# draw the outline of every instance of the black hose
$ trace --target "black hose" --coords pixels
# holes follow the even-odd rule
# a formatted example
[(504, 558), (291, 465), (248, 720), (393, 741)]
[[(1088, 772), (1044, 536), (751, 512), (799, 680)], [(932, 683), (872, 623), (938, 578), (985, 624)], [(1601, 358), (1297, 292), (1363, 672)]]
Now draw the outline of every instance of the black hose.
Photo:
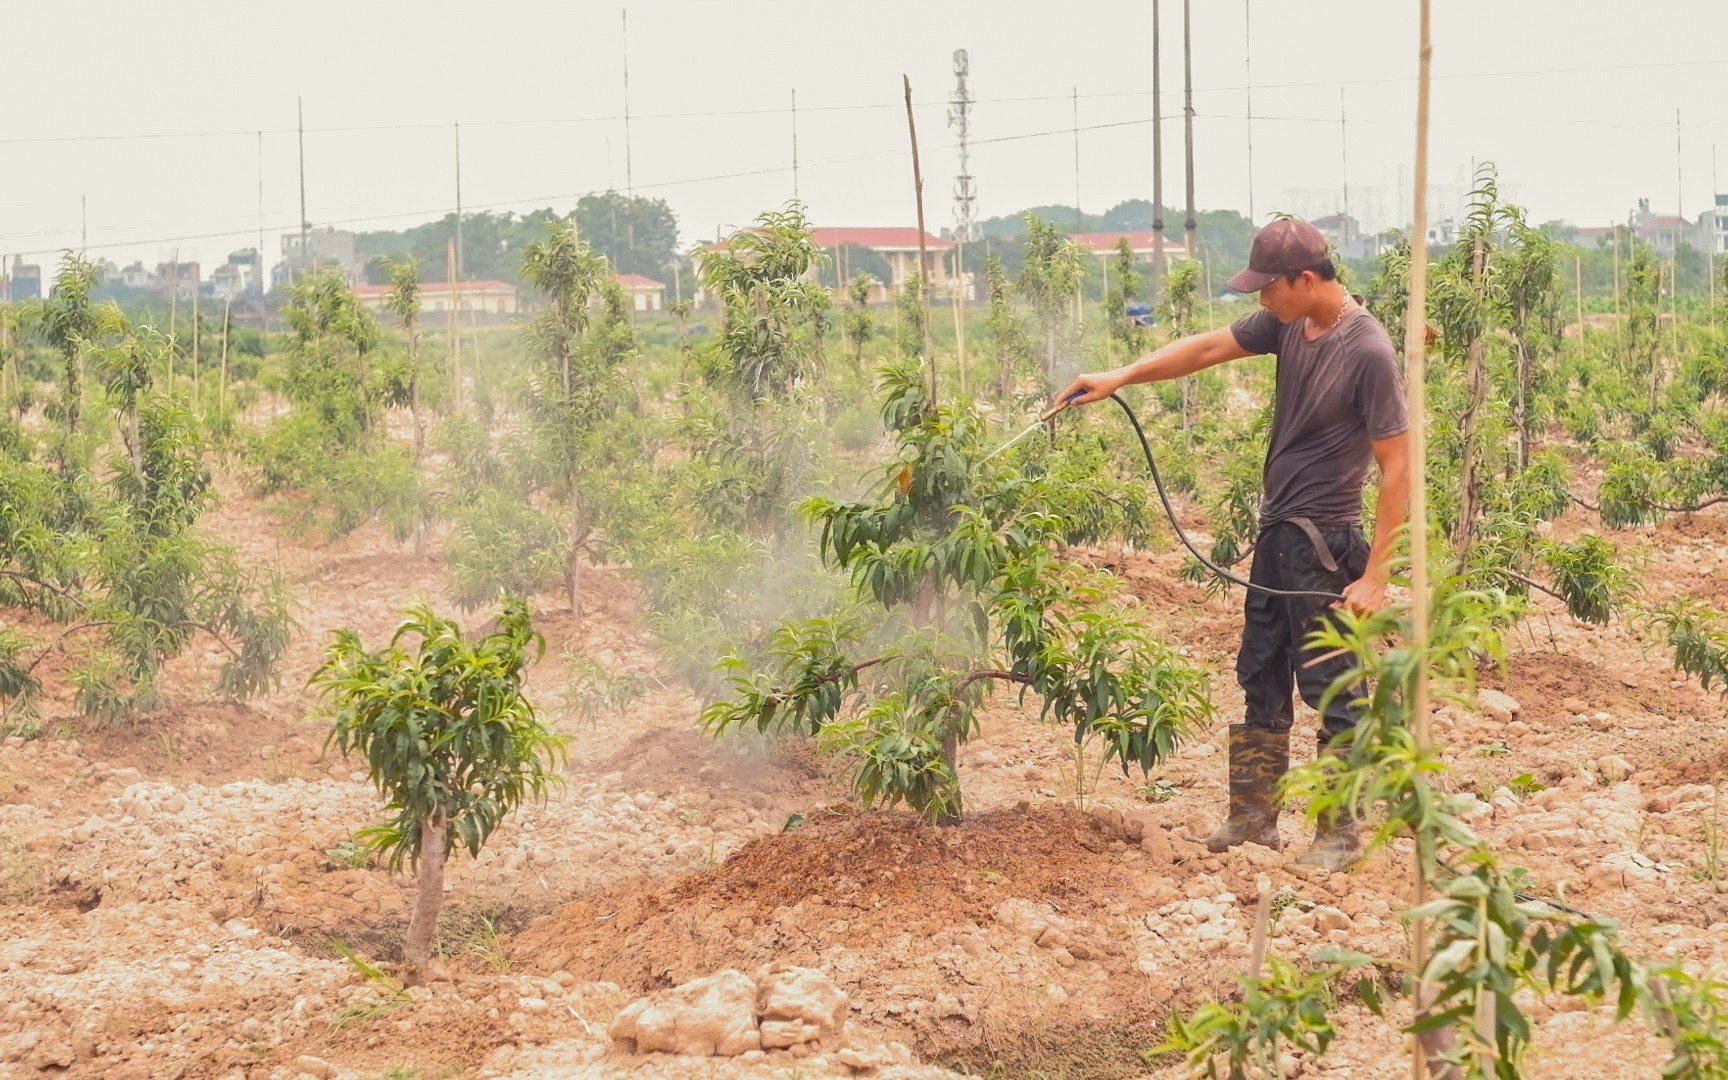
[(1246, 589), (1280, 598), (1318, 598), (1341, 603), (1342, 594), (1312, 590), (1284, 590), (1253, 583), (1218, 566), (1199, 551), (1182, 528), (1165, 489), (1146, 435), (1135, 413), (1125, 400), (1113, 392), (1109, 397), (1122, 409), (1133, 428), (1143, 451), (1147, 465), (1159, 498), (1170, 522), (1181, 542), (1200, 563), (1217, 575)]

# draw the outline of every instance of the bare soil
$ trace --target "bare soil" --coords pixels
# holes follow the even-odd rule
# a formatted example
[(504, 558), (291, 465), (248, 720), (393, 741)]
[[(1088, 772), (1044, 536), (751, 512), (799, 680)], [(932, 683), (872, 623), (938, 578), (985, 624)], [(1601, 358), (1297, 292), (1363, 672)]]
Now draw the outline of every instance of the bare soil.
[[(1077, 808), (1072, 737), (1001, 697), (960, 760), (969, 817), (958, 829), (928, 828), (903, 810), (862, 812), (849, 802), (842, 773), (803, 742), (715, 741), (694, 727), (700, 703), (668, 682), (596, 726), (563, 708), (567, 651), (631, 673), (659, 674), (628, 577), (602, 568), (584, 573), (582, 618), (548, 600), (538, 622), (551, 646), (530, 680), (545, 717), (573, 738), (569, 776), (552, 798), (507, 822), (478, 860), (454, 859), (440, 941), (445, 977), (407, 991), (363, 977), (341, 948), (387, 965), (398, 956), (411, 883), (354, 857), (347, 838), (379, 816), (378, 799), (354, 764), (323, 751), (324, 724), (304, 685), (336, 627), (380, 641), (415, 600), (452, 608), (436, 546), (420, 559), (371, 528), (330, 543), (298, 535), (230, 486), (214, 527), (252, 560), (281, 569), (299, 603), (299, 628), (279, 690), (241, 705), (208, 694), (218, 655), (198, 648), (171, 670), (172, 708), (137, 724), (100, 727), (74, 717), (64, 691), (49, 694), (42, 738), (0, 744), (0, 1076), (291, 1078), (299, 1075), (542, 1076), (814, 1076), (844, 1069), (768, 1059), (726, 1062), (620, 1055), (604, 1036), (613, 1014), (636, 995), (728, 967), (787, 962), (824, 968), (850, 995), (859, 1032), (912, 1045), (928, 1074), (1089, 1078), (1175, 1076), (1175, 1061), (1145, 1058), (1169, 1012), (1233, 990), (1261, 890), (1289, 890), (1270, 948), (1295, 960), (1334, 944), (1393, 959), (1404, 953), (1409, 854), (1394, 847), (1347, 874), (1313, 878), (1294, 870), (1308, 827), (1287, 815), (1283, 854), (1256, 847), (1217, 857), (1190, 841), (1223, 810), (1224, 726), (1241, 715), (1233, 677), (1240, 593), (1220, 599), (1177, 579), (1175, 552), (1076, 552), (1113, 570), (1155, 627), (1212, 671), (1217, 722), (1148, 780), (1087, 764), (1085, 810)], [(1482, 799), (1477, 826), (1542, 888), (1620, 922), (1633, 951), (1703, 967), (1728, 963), (1728, 885), (1706, 839), (1728, 765), (1728, 703), (1675, 675), (1630, 625), (1579, 626), (1539, 599), (1505, 669), (1484, 679), (1518, 703), (1509, 717), (1448, 705), (1436, 716), (1457, 787)], [(1531, 1002), (1537, 1025), (1530, 1075), (1583, 1080), (1651, 1076), (1661, 1051), (1641, 1025), (1561, 1002)], [(1728, 595), (1728, 506), (1612, 537), (1645, 557), (1640, 577), (1650, 598)], [(1341, 1035), (1324, 1062), (1293, 1061), (1291, 1076), (1376, 1078), (1400, 1074), (1405, 1058), (1397, 1023), (1343, 1001)], [(1295, 757), (1312, 752), (1312, 716), (1302, 709)], [(1555, 534), (1600, 527), (1576, 510)], [(1124, 812), (1146, 826), (1146, 839), (1132, 843)]]

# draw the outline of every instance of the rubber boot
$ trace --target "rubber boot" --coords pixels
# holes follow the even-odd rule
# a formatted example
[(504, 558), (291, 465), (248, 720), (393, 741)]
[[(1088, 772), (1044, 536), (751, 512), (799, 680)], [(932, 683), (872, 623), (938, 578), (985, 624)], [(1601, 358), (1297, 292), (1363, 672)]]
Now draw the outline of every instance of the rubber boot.
[(1299, 866), (1334, 873), (1345, 870), (1357, 860), (1361, 849), (1361, 844), (1358, 825), (1354, 820), (1342, 820), (1330, 815), (1318, 824), (1314, 841), (1307, 852), (1295, 864)]
[[(1307, 852), (1294, 862), (1296, 866), (1331, 873), (1343, 871), (1356, 862), (1361, 850), (1360, 832), (1356, 820), (1336, 815), (1323, 815), (1317, 823), (1315, 837)], [(1317, 757), (1336, 755), (1339, 751), (1326, 743), (1326, 736), (1321, 733), (1321, 744), (1317, 749)]]
[(1229, 810), (1227, 820), (1210, 835), (1198, 840), (1215, 854), (1246, 842), (1253, 842), (1278, 851), (1282, 846), (1277, 827), (1279, 809), (1276, 799), (1276, 785), (1288, 768), (1289, 733), (1237, 724), (1229, 728)]

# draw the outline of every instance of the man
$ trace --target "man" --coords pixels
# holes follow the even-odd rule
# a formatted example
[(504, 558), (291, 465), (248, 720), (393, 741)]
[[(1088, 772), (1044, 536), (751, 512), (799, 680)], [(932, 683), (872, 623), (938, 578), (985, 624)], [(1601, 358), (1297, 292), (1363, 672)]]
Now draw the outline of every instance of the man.
[[(1366, 613), (1384, 605), (1392, 547), (1405, 520), (1409, 488), (1408, 421), (1396, 352), (1386, 331), (1337, 280), (1323, 235), (1306, 221), (1285, 218), (1268, 225), (1254, 237), (1248, 268), (1229, 280), (1231, 290), (1258, 293), (1261, 310), (1223, 328), (1179, 339), (1120, 369), (1077, 377), (1060, 397), (1081, 404), (1102, 400), (1126, 385), (1179, 378), (1231, 360), (1267, 353), (1277, 356), (1275, 412), (1264, 470), (1264, 495), (1249, 581), (1272, 589), (1335, 592), (1352, 611)], [(1248, 841), (1280, 849), (1276, 784), (1288, 767), (1293, 685), (1318, 710), (1327, 687), (1348, 667), (1348, 657), (1317, 660), (1304, 642), (1331, 605), (1322, 598), (1283, 598), (1249, 590), (1236, 673), (1246, 699), (1244, 722), (1229, 729), (1229, 818), (1203, 841), (1215, 853)], [(1314, 843), (1300, 864), (1327, 870), (1343, 869), (1361, 848), (1354, 821), (1334, 819), (1320, 821)], [(1321, 751), (1356, 722), (1347, 694), (1326, 705), (1318, 738)], [(1371, 459), (1380, 465), (1381, 487), (1371, 548), (1361, 530), (1362, 492)]]

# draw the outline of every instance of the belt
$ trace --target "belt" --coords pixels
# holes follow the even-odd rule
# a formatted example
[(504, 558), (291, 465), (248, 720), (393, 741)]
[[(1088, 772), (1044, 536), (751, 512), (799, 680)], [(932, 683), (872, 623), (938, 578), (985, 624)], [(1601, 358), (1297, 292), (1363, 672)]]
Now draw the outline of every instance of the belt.
[(1312, 520), (1304, 516), (1297, 516), (1280, 519), (1266, 524), (1259, 530), (1262, 534), (1268, 530), (1282, 524), (1290, 524), (1299, 528), (1310, 542), (1322, 566), (1326, 571), (1335, 573), (1339, 570), (1339, 566), (1319, 529)]

